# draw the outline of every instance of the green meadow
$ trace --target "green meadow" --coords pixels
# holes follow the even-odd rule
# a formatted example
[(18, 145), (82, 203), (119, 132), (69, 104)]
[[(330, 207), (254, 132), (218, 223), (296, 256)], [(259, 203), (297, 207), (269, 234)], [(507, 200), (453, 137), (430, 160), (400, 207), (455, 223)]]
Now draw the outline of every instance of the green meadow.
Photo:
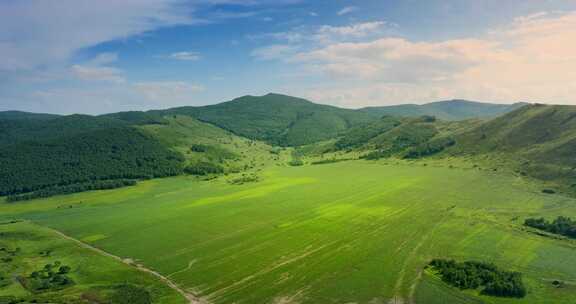
[[(211, 303), (572, 303), (576, 285), (576, 242), (539, 235), (522, 227), (524, 218), (536, 216), (553, 217), (560, 215), (576, 217), (576, 200), (556, 194), (542, 194), (542, 185), (514, 175), (475, 168), (449, 168), (446, 163), (345, 161), (334, 163), (293, 167), (272, 165), (261, 171), (257, 181), (240, 184), (230, 184), (231, 175), (205, 181), (186, 176), (149, 180), (132, 187), (106, 191), (95, 191), (11, 204), (0, 204), (0, 220), (25, 219), (31, 221), (1, 226), (0, 231), (8, 229), (30, 229), (49, 237), (46, 226), (118, 256), (131, 259), (170, 278), (180, 286)], [(430, 260), (437, 257), (492, 262), (504, 269), (522, 272), (529, 293), (522, 299), (498, 298), (455, 289), (445, 284), (425, 267)], [(82, 263), (118, 269), (113, 273), (126, 281), (149, 280), (148, 286), (163, 284), (120, 263), (92, 252), (72, 255), (74, 245), (61, 240), (53, 246), (67, 246), (65, 257), (71, 264)], [(163, 289), (167, 294), (157, 303), (182, 303), (184, 299), (174, 292)], [(566, 283), (563, 288), (556, 288), (552, 283), (556, 279)], [(100, 278), (101, 273), (92, 273), (85, 279)]]
[[(2, 259), (0, 263), (0, 303), (21, 303), (15, 299), (26, 299), (25, 303), (67, 303), (87, 303), (85, 302), (74, 302), (74, 299), (82, 299), (91, 303), (101, 303), (105, 296), (115, 294), (126, 281), (135, 286), (144, 286), (154, 302), (161, 303), (185, 303), (184, 299), (158, 279), (151, 275), (141, 272), (122, 262), (81, 247), (74, 242), (61, 237), (53, 230), (25, 221), (14, 223), (0, 223), (0, 248), (4, 248), (0, 253)], [(57, 289), (40, 292), (32, 292), (23, 286), (29, 285), (29, 274), (44, 269), (45, 265), (57, 263), (70, 267), (70, 271), (67, 275), (73, 283), (62, 289)]]

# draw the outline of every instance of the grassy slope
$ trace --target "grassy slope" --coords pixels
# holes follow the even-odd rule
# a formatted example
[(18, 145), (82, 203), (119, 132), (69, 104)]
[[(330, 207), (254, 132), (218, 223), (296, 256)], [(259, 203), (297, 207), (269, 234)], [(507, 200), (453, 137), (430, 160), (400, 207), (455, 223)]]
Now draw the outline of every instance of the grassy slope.
[(451, 121), (446, 121), (436, 120), (430, 117), (406, 118), (402, 118), (390, 116), (385, 116), (376, 121), (353, 128), (352, 128), (341, 136), (331, 144), (317, 145), (316, 150), (319, 150), (320, 146), (324, 146), (326, 151), (337, 150), (354, 151), (368, 151), (372, 150), (389, 151), (390, 155), (402, 157), (409, 149), (444, 138), (451, 138), (458, 134), (481, 124), (481, 120)]
[(201, 107), (187, 107), (177, 108), (161, 111), (152, 111), (151, 113), (190, 115), (201, 120), (205, 121), (245, 137), (262, 140), (278, 145), (301, 145), (328, 139), (355, 125), (374, 120), (372, 116), (362, 112), (323, 105), (315, 104), (303, 99), (277, 94), (269, 94), (261, 97), (249, 96), (241, 97), (225, 103)]
[[(12, 262), (6, 263), (0, 261), (0, 272), (9, 277), (13, 284), (0, 289), (0, 297), (11, 296), (30, 300), (34, 299), (43, 303), (69, 303), (75, 299), (79, 299), (82, 295), (86, 296), (90, 295), (94, 299), (104, 300), (107, 294), (113, 292), (115, 285), (128, 283), (144, 287), (154, 296), (154, 300), (158, 303), (182, 304), (186, 301), (180, 295), (152, 276), (141, 272), (125, 264), (107, 257), (102, 256), (87, 249), (81, 248), (73, 242), (62, 238), (52, 231), (43, 227), (27, 222), (22, 222), (14, 224), (0, 224), (0, 233), (4, 234), (0, 242), (0, 247), (17, 248), (21, 249)], [(35, 271), (42, 269), (43, 265), (59, 261), (64, 265), (70, 266), (72, 270), (69, 276), (76, 284), (61, 291), (36, 294), (32, 294), (13, 279), (17, 276), (26, 276)], [(50, 250), (50, 256), (43, 256), (38, 253)]]
[[(385, 303), (394, 296), (404, 299), (413, 297), (423, 303), (428, 295), (450, 299), (451, 303), (465, 302), (453, 298), (474, 298), (489, 303), (551, 303), (571, 303), (574, 289), (572, 283), (563, 290), (554, 289), (549, 280), (558, 279), (574, 282), (576, 272), (575, 243), (545, 238), (521, 230), (521, 222), (525, 216), (542, 215), (551, 217), (559, 214), (576, 216), (575, 201), (562, 196), (541, 194), (538, 187), (519, 178), (471, 169), (452, 169), (431, 166), (401, 165), (356, 161), (294, 168), (276, 167), (268, 170), (261, 182), (235, 186), (227, 184), (224, 179), (201, 182), (184, 177), (147, 181), (136, 187), (100, 192), (92, 192), (0, 207), (0, 214), (27, 218), (60, 230), (124, 257), (134, 258), (180, 282), (216, 303), (267, 303), (281, 299), (304, 303)], [(491, 261), (507, 269), (523, 271), (530, 291), (526, 300), (498, 299), (456, 292), (443, 288), (418, 287), (418, 277), (423, 266), (434, 256)], [(56, 205), (83, 201), (78, 208), (56, 210)]]
[[(278, 150), (264, 143), (240, 137), (210, 124), (201, 122), (191, 117), (183, 115), (171, 115), (163, 117), (167, 124), (146, 125), (139, 128), (158, 139), (162, 144), (184, 155), (188, 163), (192, 163), (200, 161), (206, 161), (215, 163), (219, 163), (231, 171), (245, 171), (252, 172), (260, 170), (264, 167), (275, 163), (285, 161), (285, 155), (280, 155), (272, 154), (271, 151)], [(190, 149), (194, 145), (204, 145), (212, 148), (206, 153), (195, 152)]]
[(576, 178), (574, 170), (576, 166), (576, 117), (576, 107), (570, 106), (558, 106), (530, 105), (517, 110), (487, 122), (469, 131), (456, 136), (458, 144), (448, 152), (453, 155), (473, 155), (485, 157), (493, 162), (503, 164), (525, 174), (544, 180), (553, 181), (569, 186), (573, 184)]
[(475, 118), (488, 118), (497, 116), (514, 110), (525, 104), (517, 103), (509, 105), (503, 104), (496, 104), (475, 102), (463, 100), (451, 100), (449, 101), (441, 101), (420, 105), (410, 104), (393, 106), (375, 107), (369, 107), (361, 109), (361, 111), (377, 115), (392, 115), (404, 117), (413, 117), (425, 115), (435, 116), (440, 119), (447, 120), (461, 120)]

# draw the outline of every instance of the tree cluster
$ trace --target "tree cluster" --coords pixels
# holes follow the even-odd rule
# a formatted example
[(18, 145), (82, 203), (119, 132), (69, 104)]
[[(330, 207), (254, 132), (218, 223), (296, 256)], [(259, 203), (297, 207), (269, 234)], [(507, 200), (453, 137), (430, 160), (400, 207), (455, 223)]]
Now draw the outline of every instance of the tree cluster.
[(432, 267), (439, 273), (443, 281), (451, 285), (461, 289), (477, 289), (482, 288), (481, 292), (487, 295), (503, 297), (515, 297), (520, 298), (526, 296), (526, 289), (523, 283), (521, 273), (501, 270), (497, 268), (494, 264), (474, 261), (457, 262), (453, 260), (441, 259), (434, 259), (428, 264)]
[(576, 221), (568, 217), (563, 216), (559, 216), (552, 221), (548, 221), (543, 218), (529, 218), (525, 220), (524, 225), (552, 233), (566, 236), (572, 238), (576, 238)]
[(443, 139), (433, 140), (417, 146), (410, 149), (404, 154), (403, 158), (408, 159), (416, 159), (436, 154), (451, 146), (452, 146), (456, 143), (454, 139), (450, 138), (441, 138)]
[(33, 292), (42, 292), (52, 290), (57, 290), (62, 289), (71, 285), (75, 283), (66, 275), (72, 270), (69, 266), (63, 265), (57, 261), (52, 264), (46, 264), (42, 270), (32, 272), (28, 277), (25, 284), (27, 288)]
[(187, 174), (193, 175), (197, 175), (202, 176), (214, 174), (220, 174), (224, 172), (224, 168), (222, 166), (208, 162), (197, 162), (186, 167), (184, 170)]

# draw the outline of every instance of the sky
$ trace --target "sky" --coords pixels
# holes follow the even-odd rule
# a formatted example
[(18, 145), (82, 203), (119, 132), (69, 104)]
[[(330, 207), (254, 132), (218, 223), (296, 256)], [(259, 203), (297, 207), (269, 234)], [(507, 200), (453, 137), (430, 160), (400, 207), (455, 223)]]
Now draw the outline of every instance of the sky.
[(302, 0), (0, 0), (0, 111), (9, 110), (67, 114), (76, 113), (97, 114), (133, 110), (160, 109), (186, 105), (197, 106), (217, 103), (245, 95), (261, 95), (272, 92), (303, 97), (315, 102), (349, 108), (458, 99), (505, 103), (522, 101), (558, 104), (576, 104), (576, 1), (560, 0)]

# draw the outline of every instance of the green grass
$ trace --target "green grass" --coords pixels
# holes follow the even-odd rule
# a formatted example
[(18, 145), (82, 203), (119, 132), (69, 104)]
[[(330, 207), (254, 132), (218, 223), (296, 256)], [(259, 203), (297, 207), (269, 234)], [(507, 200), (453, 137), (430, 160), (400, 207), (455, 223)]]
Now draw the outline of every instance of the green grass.
[[(11, 251), (20, 248), (12, 258), (12, 262), (0, 262), (0, 272), (9, 279), (10, 284), (0, 289), (0, 300), (4, 297), (15, 297), (19, 299), (25, 299), (27, 304), (35, 300), (39, 303), (79, 303), (71, 300), (83, 297), (89, 297), (103, 301), (113, 292), (117, 285), (127, 282), (144, 288), (154, 295), (154, 300), (158, 303), (186, 303), (182, 297), (153, 276), (141, 272), (123, 263), (80, 247), (71, 241), (62, 238), (51, 230), (29, 222), (24, 221), (11, 224), (0, 224), (0, 247), (7, 248)], [(54, 263), (56, 260), (72, 268), (67, 276), (74, 281), (74, 284), (62, 290), (42, 293), (33, 293), (26, 289), (18, 281), (18, 277), (27, 277), (34, 271), (40, 270), (47, 264)], [(0, 251), (0, 256), (7, 255)]]
[[(575, 292), (576, 268), (576, 242), (539, 236), (522, 228), (523, 218), (536, 216), (576, 215), (576, 200), (562, 196), (541, 194), (541, 186), (512, 175), (471, 168), (449, 168), (441, 161), (427, 163), (346, 161), (318, 166), (268, 166), (258, 181), (239, 185), (230, 184), (227, 177), (201, 182), (188, 176), (145, 181), (135, 187), (106, 191), (90, 192), (21, 203), (0, 205), (0, 218), (24, 218), (58, 230), (122, 257), (131, 258), (170, 277), (181, 285), (215, 303), (385, 303), (394, 298), (428, 304), (430, 298), (463, 299), (464, 303), (572, 303)], [(523, 272), (529, 295), (523, 300), (488, 297), (471, 292), (463, 293), (433, 281), (422, 269), (431, 259), (438, 257), (493, 262), (503, 269)], [(568, 283), (563, 289), (554, 288), (551, 283), (555, 278)]]

